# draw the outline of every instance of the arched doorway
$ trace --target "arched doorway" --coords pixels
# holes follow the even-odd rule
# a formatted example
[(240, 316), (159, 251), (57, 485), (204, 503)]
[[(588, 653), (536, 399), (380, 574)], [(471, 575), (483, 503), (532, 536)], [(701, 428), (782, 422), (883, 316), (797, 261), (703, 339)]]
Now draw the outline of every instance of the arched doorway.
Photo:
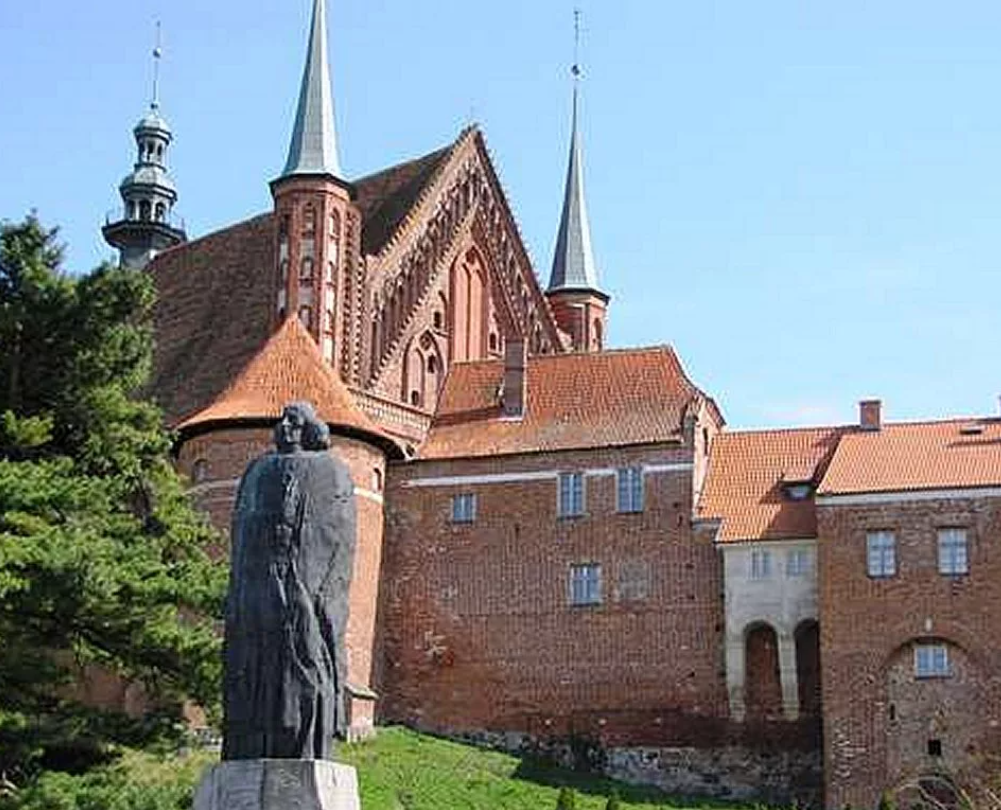
[(766, 623), (756, 623), (745, 629), (745, 674), (744, 695), (747, 720), (758, 720), (781, 719), (783, 711), (781, 679), (777, 636), (775, 630)]

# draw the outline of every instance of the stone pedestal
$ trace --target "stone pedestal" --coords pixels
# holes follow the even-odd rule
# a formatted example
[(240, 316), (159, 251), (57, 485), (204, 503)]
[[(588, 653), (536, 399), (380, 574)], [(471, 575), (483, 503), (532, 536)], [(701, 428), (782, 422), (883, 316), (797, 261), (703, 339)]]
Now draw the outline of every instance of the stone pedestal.
[(361, 810), (355, 769), (350, 766), (322, 760), (261, 759), (225, 761), (214, 767), (205, 775), (196, 792), (194, 800), (194, 810)]

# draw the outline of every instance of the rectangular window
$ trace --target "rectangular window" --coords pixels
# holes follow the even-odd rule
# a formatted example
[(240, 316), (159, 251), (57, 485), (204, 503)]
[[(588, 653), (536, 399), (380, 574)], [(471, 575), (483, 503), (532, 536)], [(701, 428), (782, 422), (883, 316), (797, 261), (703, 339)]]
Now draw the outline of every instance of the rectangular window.
[(643, 471), (641, 467), (631, 467), (617, 469), (617, 511), (621, 513), (643, 512), (644, 490)]
[(570, 605), (591, 605), (600, 604), (602, 600), (601, 591), (601, 566), (593, 563), (570, 565)]
[(921, 644), (914, 647), (914, 661), (915, 677), (922, 678), (948, 677), (951, 673), (949, 665), (947, 646), (940, 644)]
[(941, 529), (938, 533), (938, 560), (939, 572), (944, 575), (964, 575), (969, 573), (967, 534), (965, 529), (959, 528)]
[(451, 521), (454, 523), (471, 523), (475, 521), (476, 515), (476, 497), (474, 493), (460, 493), (452, 496), (451, 507)]
[(559, 477), (558, 494), (558, 516), (563, 518), (584, 515), (584, 475), (580, 471), (570, 473), (561, 473)]
[(792, 578), (796, 578), (806, 576), (811, 572), (812, 566), (812, 556), (808, 550), (804, 549), (794, 549), (787, 552), (786, 563), (786, 576)]
[(756, 550), (751, 552), (751, 579), (765, 579), (771, 577), (771, 552), (767, 550)]
[(896, 573), (895, 537), (892, 531), (876, 531), (867, 533), (867, 572), (870, 577), (893, 577)]

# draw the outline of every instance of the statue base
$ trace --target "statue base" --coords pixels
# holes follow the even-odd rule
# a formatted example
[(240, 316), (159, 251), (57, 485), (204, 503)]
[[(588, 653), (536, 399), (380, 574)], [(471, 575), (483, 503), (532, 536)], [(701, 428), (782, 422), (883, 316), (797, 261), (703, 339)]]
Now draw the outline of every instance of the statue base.
[(356, 771), (350, 766), (323, 760), (260, 759), (224, 761), (213, 767), (202, 780), (195, 793), (193, 810), (311, 810), (360, 810)]

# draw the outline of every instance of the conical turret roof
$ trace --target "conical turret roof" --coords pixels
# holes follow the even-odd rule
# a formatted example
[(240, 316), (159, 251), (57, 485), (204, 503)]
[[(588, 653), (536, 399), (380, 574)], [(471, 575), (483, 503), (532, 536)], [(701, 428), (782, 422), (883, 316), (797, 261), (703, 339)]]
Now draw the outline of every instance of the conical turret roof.
[(282, 172), (282, 177), (306, 174), (323, 174), (341, 177), (341, 170), (338, 159), (332, 94), (328, 60), (325, 0), (314, 0), (312, 19), (307, 55), (303, 73), (296, 116), (286, 164)]
[(581, 147), (578, 129), (578, 89), (575, 82), (573, 96), (572, 132), (563, 206), (548, 288), (550, 292), (565, 289), (600, 291), (598, 284), (598, 277), (591, 244), (590, 230), (585, 201)]
[(278, 419), (286, 404), (295, 401), (308, 401), (312, 403), (318, 416), (337, 432), (360, 434), (386, 449), (393, 455), (400, 455), (400, 449), (357, 405), (351, 393), (335, 371), (323, 358), (318, 346), (295, 314), (289, 316), (263, 347), (211, 404), (178, 424), (176, 429), (184, 431), (211, 423)]

